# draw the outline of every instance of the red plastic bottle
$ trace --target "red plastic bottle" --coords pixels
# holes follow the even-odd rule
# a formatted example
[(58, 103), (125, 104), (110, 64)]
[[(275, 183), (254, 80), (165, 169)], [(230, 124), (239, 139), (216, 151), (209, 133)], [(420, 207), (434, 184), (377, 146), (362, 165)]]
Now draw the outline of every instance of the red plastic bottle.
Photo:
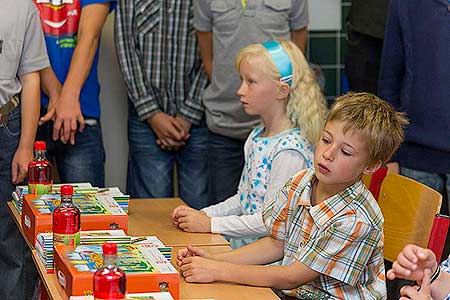
[(126, 277), (125, 272), (116, 266), (117, 245), (112, 243), (106, 243), (102, 245), (103, 255), (103, 266), (96, 271), (94, 275), (94, 296), (95, 300), (103, 300), (122, 299), (126, 299)]
[(28, 194), (47, 194), (51, 192), (52, 186), (52, 167), (51, 163), (47, 160), (45, 155), (46, 151), (46, 143), (43, 141), (35, 141), (34, 145), (35, 159), (29, 163), (28, 168)]
[(75, 246), (80, 244), (80, 210), (72, 203), (73, 187), (70, 185), (62, 185), (60, 190), (61, 198), (61, 202), (59, 206), (53, 211), (53, 242), (54, 246), (58, 244), (67, 245), (71, 245)]

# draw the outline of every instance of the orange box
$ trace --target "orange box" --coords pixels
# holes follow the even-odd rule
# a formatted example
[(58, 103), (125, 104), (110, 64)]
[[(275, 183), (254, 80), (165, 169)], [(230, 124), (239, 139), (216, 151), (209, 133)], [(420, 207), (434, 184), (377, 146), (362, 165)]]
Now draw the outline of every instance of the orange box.
[[(121, 229), (127, 232), (128, 226), (128, 216), (112, 197), (103, 195), (89, 194), (75, 194), (73, 198), (74, 204), (81, 210), (81, 230), (98, 230)], [(52, 211), (59, 205), (60, 199), (60, 194), (49, 194), (47, 195), (24, 195), (21, 219), (22, 227), (27, 240), (34, 246), (37, 234), (41, 232), (52, 232)]]
[[(179, 300), (179, 273), (159, 251), (153, 244), (120, 244), (118, 246), (117, 265), (126, 272), (127, 293), (162, 292), (170, 292), (172, 296), (175, 300)], [(58, 281), (64, 289), (68, 297), (75, 296), (92, 295), (93, 291), (93, 277), (95, 270), (102, 265), (101, 245), (80, 245), (75, 248), (71, 246), (64, 246), (58, 245), (54, 252), (55, 271)]]

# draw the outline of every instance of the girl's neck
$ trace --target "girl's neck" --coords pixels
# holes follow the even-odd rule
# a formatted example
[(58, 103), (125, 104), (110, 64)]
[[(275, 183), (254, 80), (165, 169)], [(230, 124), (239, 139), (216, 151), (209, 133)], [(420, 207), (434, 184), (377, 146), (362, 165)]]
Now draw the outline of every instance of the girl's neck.
[(291, 128), (292, 127), (285, 113), (282, 114), (275, 115), (277, 114), (275, 114), (268, 117), (261, 116), (262, 122), (264, 125), (264, 133), (261, 135), (264, 137), (268, 137), (277, 135)]

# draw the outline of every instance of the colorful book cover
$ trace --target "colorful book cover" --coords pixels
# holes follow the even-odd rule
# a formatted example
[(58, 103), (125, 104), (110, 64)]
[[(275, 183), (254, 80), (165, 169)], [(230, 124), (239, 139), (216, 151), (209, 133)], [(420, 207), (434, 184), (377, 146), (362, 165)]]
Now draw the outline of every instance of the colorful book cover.
[[(127, 278), (127, 293), (166, 292), (170, 292), (175, 300), (179, 298), (179, 273), (175, 268), (158, 250), (154, 245), (146, 244), (119, 244), (116, 262), (118, 267), (125, 271)], [(65, 290), (68, 296), (92, 295), (93, 283), (93, 273), (102, 266), (102, 249), (101, 245), (80, 245), (75, 248), (68, 246), (57, 246), (54, 254), (55, 268), (55, 273), (59, 282)]]

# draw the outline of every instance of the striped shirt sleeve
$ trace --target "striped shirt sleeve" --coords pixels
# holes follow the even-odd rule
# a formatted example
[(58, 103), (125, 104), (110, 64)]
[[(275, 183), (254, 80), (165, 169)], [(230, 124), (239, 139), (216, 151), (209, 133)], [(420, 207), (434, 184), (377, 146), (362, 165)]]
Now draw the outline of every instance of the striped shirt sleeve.
[(131, 0), (121, 0), (118, 4), (115, 22), (115, 35), (116, 49), (119, 63), (127, 88), (129, 97), (135, 107), (140, 120), (145, 120), (160, 111), (156, 98), (150, 87), (146, 85), (145, 80), (144, 71), (137, 52), (137, 46), (134, 42), (133, 24), (134, 8), (135, 1)]

